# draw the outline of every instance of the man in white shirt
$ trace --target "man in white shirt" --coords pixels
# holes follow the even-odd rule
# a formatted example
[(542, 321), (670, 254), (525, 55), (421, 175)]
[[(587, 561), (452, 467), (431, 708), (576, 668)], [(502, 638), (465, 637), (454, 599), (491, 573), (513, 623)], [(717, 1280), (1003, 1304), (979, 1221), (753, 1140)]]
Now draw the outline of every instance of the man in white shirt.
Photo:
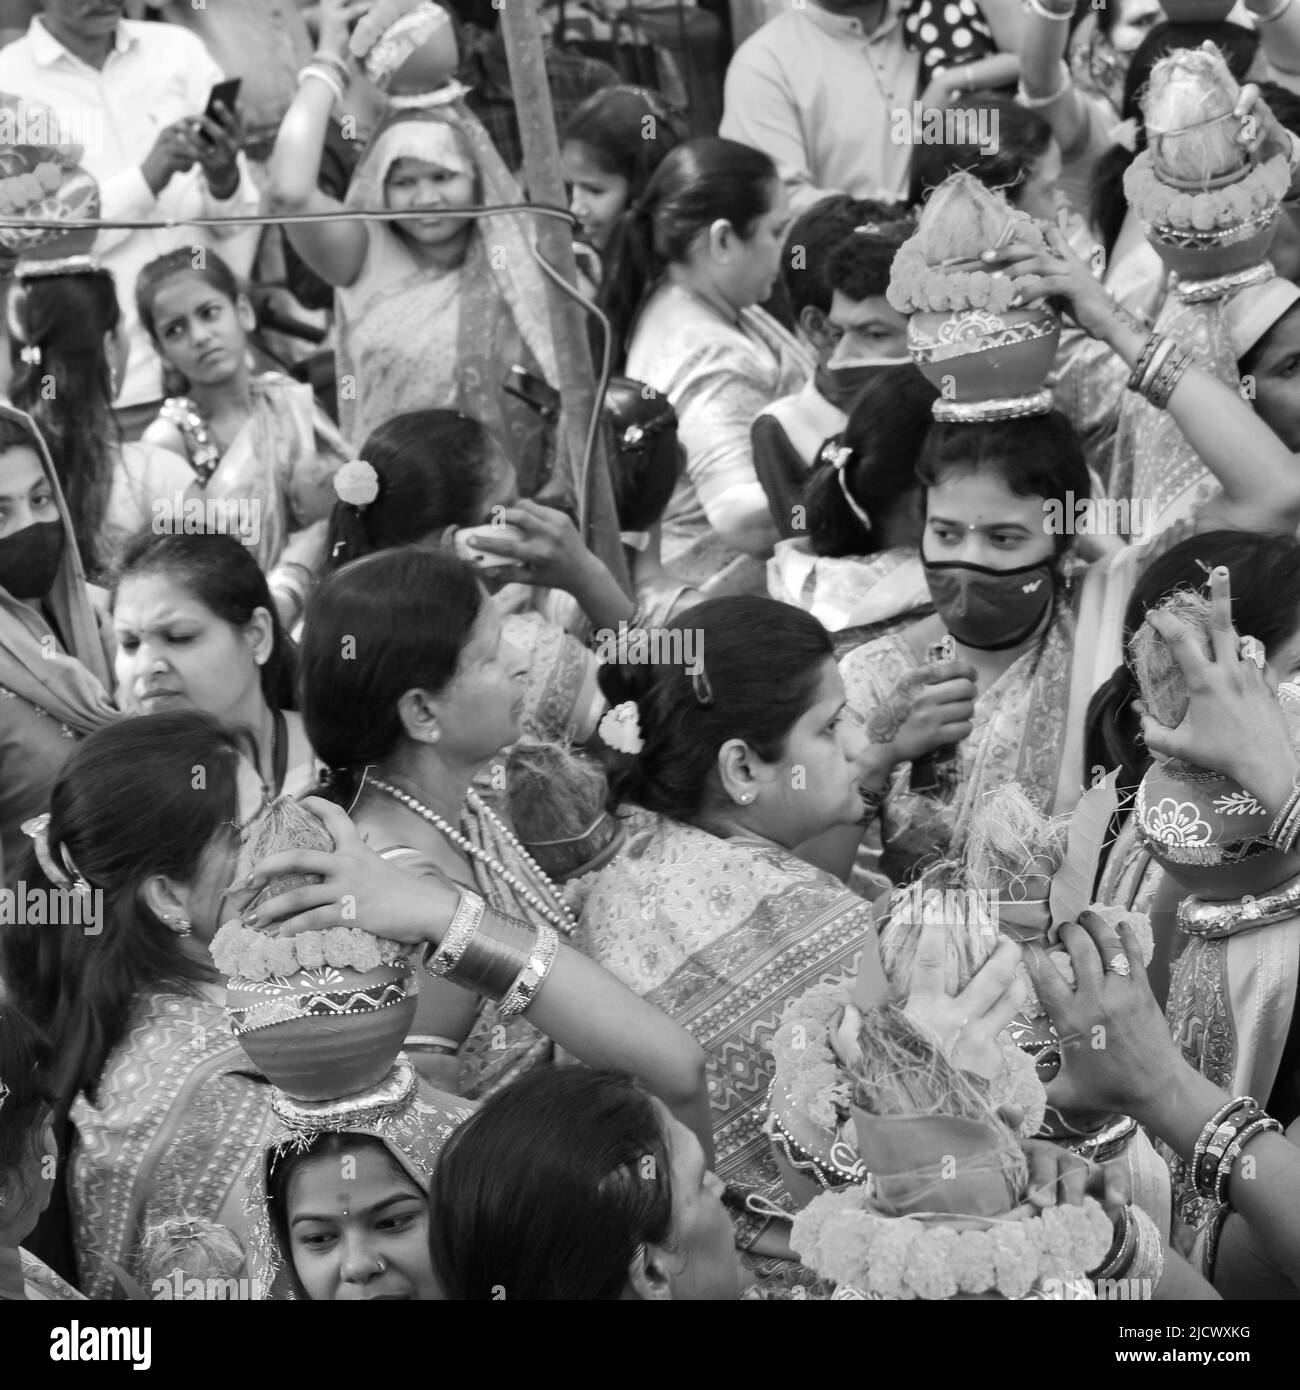
[(793, 211), (799, 213), (828, 194), (838, 192), (861, 198), (906, 196), (912, 146), (891, 140), (894, 111), (909, 110), (918, 90), (919, 56), (905, 45), (902, 16), (905, 0), (873, 0), (869, 3), (847, 3), (843, 0), (790, 0), (796, 7), (770, 21), (743, 43), (733, 57), (725, 81), (725, 107), (719, 134), (770, 153), (785, 184)]
[[(103, 219), (152, 220), (257, 213), (260, 200), (239, 150), (239, 126), (233, 112), (214, 122), (203, 117), (211, 89), (224, 76), (199, 39), (178, 26), (123, 20), (121, 0), (45, 0), (43, 13), (33, 20), (24, 36), (0, 50), (0, 89), (53, 107), (63, 130), (85, 146), (83, 165), (99, 184)], [(96, 238), (94, 253), (114, 275), (131, 353), (116, 404), (125, 437), (136, 437), (154, 416), (163, 394), (161, 364), (135, 310), (134, 289), (139, 272), (151, 259), (182, 246), (227, 241), (227, 229), (203, 231), (180, 226), (136, 231), (105, 230)]]

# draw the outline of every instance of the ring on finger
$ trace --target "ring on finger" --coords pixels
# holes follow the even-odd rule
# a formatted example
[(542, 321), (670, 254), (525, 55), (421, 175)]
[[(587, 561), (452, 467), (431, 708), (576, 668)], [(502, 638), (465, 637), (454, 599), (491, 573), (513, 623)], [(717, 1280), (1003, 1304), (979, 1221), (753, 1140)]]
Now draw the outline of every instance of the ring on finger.
[(1241, 661), (1249, 661), (1254, 663), (1258, 669), (1263, 670), (1266, 664), (1266, 653), (1263, 643), (1253, 636), (1244, 636), (1240, 638), (1239, 654)]
[(1105, 963), (1104, 969), (1106, 973), (1113, 973), (1122, 977), (1128, 977), (1131, 973), (1131, 966), (1126, 953), (1121, 950), (1114, 953)]

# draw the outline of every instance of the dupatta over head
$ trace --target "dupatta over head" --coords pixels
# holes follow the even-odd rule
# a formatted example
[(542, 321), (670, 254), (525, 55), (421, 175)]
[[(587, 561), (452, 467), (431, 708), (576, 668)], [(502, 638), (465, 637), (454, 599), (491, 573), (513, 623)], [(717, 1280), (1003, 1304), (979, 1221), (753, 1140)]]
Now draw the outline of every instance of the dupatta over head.
[(455, 1128), (472, 1114), (476, 1104), (445, 1095), (419, 1082), (410, 1063), (402, 1056), (379, 1085), (360, 1094), (315, 1104), (294, 1101), (277, 1090), (272, 1103), (275, 1117), (268, 1142), (251, 1166), (247, 1179), (249, 1193), (247, 1207), (253, 1263), (267, 1297), (286, 1300), (303, 1296), (268, 1210), (267, 1194), (276, 1166), (290, 1155), (306, 1151), (326, 1134), (364, 1135), (376, 1139), (422, 1192), (429, 1193), (436, 1156)]
[(22, 429), (29, 437), (29, 446), (38, 456), (57, 506), (64, 534), (63, 553), (53, 585), (45, 601), (55, 625), (53, 630), (37, 607), (0, 589), (0, 685), (61, 721), (82, 736), (119, 717), (110, 697), (112, 678), (109, 659), (88, 590), (67, 506), (46, 444), (30, 415), (0, 404), (0, 418)]
[[(517, 458), (519, 444), (537, 431), (539, 419), (530, 408), (503, 396), (501, 385), (515, 357), (555, 386), (558, 378), (547, 313), (545, 284), (533, 257), (532, 242), (522, 215), (486, 213), (476, 218), (463, 265), (458, 269), (459, 317), (447, 401), (487, 425), (504, 438)], [(354, 174), (344, 204), (351, 209), (384, 210), (386, 178), (397, 159), (413, 158), (477, 176), (479, 203), (489, 207), (523, 202), (523, 193), (506, 168), (484, 127), (464, 104), (455, 88), (443, 104), (390, 113), (372, 138)], [(449, 300), (447, 277), (418, 266), (391, 225), (374, 224), (371, 247), (405, 258), (409, 273), (377, 290), (351, 317), (340, 308), (340, 376), (357, 373), (350, 338), (376, 310), (382, 315), (384, 340), (406, 345), (405, 360), (412, 361), (409, 345), (429, 336), (430, 324)], [(412, 401), (410, 378), (399, 371), (368, 382), (365, 403), (341, 401), (343, 434), (361, 447), (366, 433), (384, 420), (433, 401)], [(437, 361), (422, 363), (425, 373), (438, 371)]]

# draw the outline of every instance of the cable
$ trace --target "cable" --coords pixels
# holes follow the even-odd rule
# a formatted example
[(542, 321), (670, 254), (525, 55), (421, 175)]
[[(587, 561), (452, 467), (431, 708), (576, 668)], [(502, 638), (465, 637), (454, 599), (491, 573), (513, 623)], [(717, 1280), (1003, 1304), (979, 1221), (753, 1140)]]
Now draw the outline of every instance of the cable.
[(612, 336), (609, 321), (597, 305), (583, 295), (544, 259), (535, 246), (531, 246), (533, 257), (546, 276), (567, 295), (601, 323), (604, 333), (601, 373), (598, 382), (584, 449), (579, 468), (577, 496), (578, 516), (580, 530), (585, 539), (587, 526), (588, 481), (603, 404), (612, 371)]
[(59, 231), (115, 229), (122, 230), (152, 230), (188, 227), (255, 226), (293, 225), (337, 221), (395, 221), (430, 214), (452, 218), (472, 218), (492, 214), (525, 214), (557, 218), (577, 227), (578, 219), (568, 210), (546, 204), (510, 203), (501, 205), (482, 205), (453, 209), (419, 206), (398, 211), (340, 209), (314, 213), (199, 216), (161, 220), (111, 220), (93, 219), (53, 220), (10, 216), (0, 217), (0, 230), (19, 229)]

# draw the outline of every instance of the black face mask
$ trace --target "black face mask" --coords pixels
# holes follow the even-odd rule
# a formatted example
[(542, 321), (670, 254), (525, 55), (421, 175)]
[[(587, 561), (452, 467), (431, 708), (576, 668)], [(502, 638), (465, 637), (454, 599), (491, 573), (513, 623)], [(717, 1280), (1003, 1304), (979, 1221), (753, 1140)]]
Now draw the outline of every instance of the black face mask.
[(923, 562), (928, 586), (936, 608), (952, 636), (965, 646), (978, 650), (997, 651), (1014, 647), (1028, 638), (1039, 625), (1054, 596), (1054, 560), (1048, 559), (1011, 570), (997, 570), (984, 566), (959, 562)]
[(63, 554), (65, 538), (62, 521), (34, 523), (0, 540), (0, 587), (15, 598), (26, 601), (44, 598), (51, 591)]

